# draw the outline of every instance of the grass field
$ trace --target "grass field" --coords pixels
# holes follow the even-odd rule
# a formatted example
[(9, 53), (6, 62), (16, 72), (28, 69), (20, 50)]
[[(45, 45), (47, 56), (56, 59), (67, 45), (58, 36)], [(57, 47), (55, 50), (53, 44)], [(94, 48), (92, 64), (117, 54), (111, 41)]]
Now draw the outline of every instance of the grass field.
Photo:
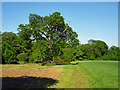
[[(18, 80), (17, 81), (20, 80), (25, 82), (25, 80), (26, 80), (24, 76), (26, 76), (29, 81), (29, 84), (27, 80), (24, 86), (24, 84), (21, 85), (21, 87), (29, 86), (34, 87), (34, 80), (37, 84), (36, 87), (40, 87), (55, 88), (118, 88), (118, 62), (116, 61), (76, 61), (70, 63), (76, 63), (78, 64), (68, 65), (64, 65), (46, 66), (41, 66), (41, 64), (31, 64), (13, 65), (2, 65), (3, 85), (4, 88), (12, 81), (12, 82), (16, 82), (14, 81), (11, 80)], [(14, 84), (10, 86), (13, 86), (14, 88)], [(32, 81), (31, 78), (30, 78), (32, 75)], [(44, 85), (45, 86), (40, 86), (40, 85)], [(16, 79), (19, 78), (19, 80)], [(18, 83), (19, 85), (20, 83), (20, 82)], [(39, 76), (39, 80), (38, 78)]]
[(101, 61), (103, 62), (99, 61), (95, 61), (97, 62), (83, 62), (79, 63), (80, 68), (82, 68), (82, 72), (83, 71), (86, 76), (87, 74), (87, 78), (89, 82), (90, 84), (91, 82), (90, 87), (94, 88), (98, 87), (96, 88), (113, 88), (118, 87), (118, 62), (109, 62)]

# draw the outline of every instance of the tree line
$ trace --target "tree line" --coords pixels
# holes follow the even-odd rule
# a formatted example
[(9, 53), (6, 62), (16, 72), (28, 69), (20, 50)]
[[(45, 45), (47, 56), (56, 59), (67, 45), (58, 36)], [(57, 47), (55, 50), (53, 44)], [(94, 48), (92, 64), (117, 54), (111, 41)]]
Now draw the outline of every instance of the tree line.
[(54, 62), (68, 62), (76, 60), (120, 60), (119, 55), (120, 57), (120, 51), (119, 47), (115, 46), (108, 48), (107, 44), (103, 41), (90, 39), (87, 44), (80, 44), (79, 40), (77, 39), (78, 35), (75, 31), (74, 32), (70, 26), (69, 27), (70, 21), (69, 24), (65, 23), (63, 16), (60, 15), (62, 14), (58, 12), (54, 12), (48, 16), (45, 16), (43, 17), (39, 15), (34, 14), (30, 14), (29, 17), (29, 24), (24, 24), (26, 25), (20, 24), (17, 29), (18, 31), (18, 33), (17, 34), (12, 32), (3, 32), (0, 36), (2, 36), (2, 47), (0, 47), (0, 51), (1, 50), (3, 51), (0, 53), (2, 57), (2, 63), (4, 64), (19, 63), (23, 62), (24, 63), (34, 63), (47, 62), (47, 61), (51, 63)]

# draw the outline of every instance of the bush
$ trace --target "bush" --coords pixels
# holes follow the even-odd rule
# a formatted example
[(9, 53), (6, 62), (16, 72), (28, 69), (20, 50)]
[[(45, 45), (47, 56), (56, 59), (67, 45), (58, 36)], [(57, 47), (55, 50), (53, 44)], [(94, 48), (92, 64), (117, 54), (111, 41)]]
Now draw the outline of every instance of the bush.
[(57, 64), (55, 63), (43, 63), (42, 66), (55, 66)]
[(20, 53), (17, 57), (17, 58), (19, 61), (28, 62), (28, 54), (26, 53)]
[(32, 51), (32, 55), (29, 56), (29, 62), (32, 63), (38, 63), (43, 62), (47, 60), (46, 58), (41, 58), (40, 54), (39, 53), (37, 54), (33, 52)]
[(68, 60), (64, 59), (64, 57), (60, 56), (59, 56), (55, 57), (53, 57), (53, 62), (66, 62)]
[(38, 63), (42, 60), (34, 59), (33, 63)]

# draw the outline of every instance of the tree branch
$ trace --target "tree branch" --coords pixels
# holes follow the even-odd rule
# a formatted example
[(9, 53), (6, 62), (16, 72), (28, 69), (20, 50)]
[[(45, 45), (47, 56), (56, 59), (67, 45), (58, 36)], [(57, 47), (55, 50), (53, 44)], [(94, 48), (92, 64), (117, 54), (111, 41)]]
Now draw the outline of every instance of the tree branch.
[(47, 36), (52, 36), (46, 32), (45, 32)]
[[(68, 20), (69, 23), (63, 32), (62, 32), (57, 36), (60, 36), (64, 34), (64, 33), (67, 29), (70, 24), (70, 22)], [(66, 37), (65, 34), (64, 36)]]
[[(38, 28), (37, 28), (41, 33), (47, 37), (48, 36), (52, 36), (46, 32), (47, 31), (41, 32), (42, 31)], [(44, 32), (45, 32), (45, 33), (44, 34)]]
[(69, 23), (65, 29), (62, 33), (64, 33), (67, 29), (70, 24), (70, 22), (68, 20)]

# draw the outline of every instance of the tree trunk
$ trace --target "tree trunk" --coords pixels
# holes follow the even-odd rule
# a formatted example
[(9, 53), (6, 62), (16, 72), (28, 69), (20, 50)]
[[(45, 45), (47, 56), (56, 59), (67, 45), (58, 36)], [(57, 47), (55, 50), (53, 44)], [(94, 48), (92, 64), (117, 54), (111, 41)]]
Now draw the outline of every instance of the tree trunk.
[(53, 61), (53, 56), (52, 51), (53, 53), (52, 46), (52, 42), (53, 38), (52, 35), (52, 31), (50, 27), (50, 58), (49, 62), (52, 63)]
[(52, 63), (53, 61), (52, 50), (51, 46), (50, 49), (50, 58), (49, 62)]
[(53, 63), (53, 62), (50, 58), (49, 63)]

